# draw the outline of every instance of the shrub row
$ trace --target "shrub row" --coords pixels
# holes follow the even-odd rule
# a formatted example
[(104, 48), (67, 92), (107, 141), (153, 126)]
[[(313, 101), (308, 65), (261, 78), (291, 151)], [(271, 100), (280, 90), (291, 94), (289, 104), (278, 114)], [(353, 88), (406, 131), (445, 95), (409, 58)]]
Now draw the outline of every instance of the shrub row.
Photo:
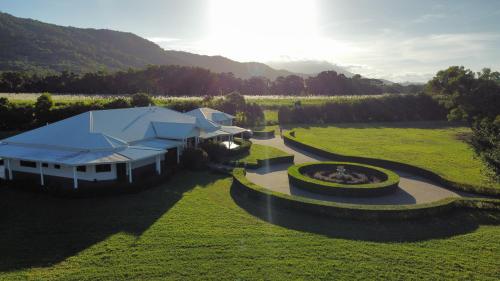
[(288, 131), (284, 133), (284, 143), (318, 155), (333, 161), (354, 162), (377, 166), (383, 167), (389, 169), (402, 171), (418, 175), (435, 182), (446, 187), (458, 190), (472, 193), (488, 195), (498, 197), (500, 197), (500, 189), (485, 186), (464, 184), (451, 181), (443, 178), (437, 174), (428, 170), (408, 164), (387, 160), (356, 156), (350, 156), (337, 154), (323, 149), (310, 144), (307, 144), (298, 140), (295, 136), (295, 131)]
[(257, 185), (249, 181), (245, 175), (245, 170), (241, 168), (233, 169), (233, 182), (234, 196), (238, 196), (243, 200), (252, 200), (263, 205), (289, 209), (307, 212), (316, 215), (364, 220), (400, 220), (427, 217), (432, 217), (436, 215), (448, 212), (456, 208), (468, 208), (488, 210), (500, 210), (500, 200), (490, 199), (474, 199), (448, 198), (438, 201), (430, 203), (411, 205), (366, 205), (339, 203), (312, 199), (275, 192)]
[(397, 121), (446, 120), (447, 112), (444, 107), (427, 95), (421, 94), (416, 95), (393, 95), (380, 98), (372, 98), (360, 99), (349, 101), (330, 102), (319, 105), (313, 105), (289, 107), (284, 106), (279, 109), (278, 116), (280, 124), (330, 123), (351, 122), (374, 122)]
[(273, 129), (266, 129), (268, 130), (254, 131), (253, 132), (253, 137), (262, 138), (274, 138), (275, 134), (275, 130)]
[(275, 165), (282, 164), (293, 164), (294, 160), (294, 155), (287, 155), (285, 156), (279, 156), (270, 158), (262, 159), (257, 159), (257, 162), (255, 163), (246, 162), (242, 161), (231, 161), (224, 163), (230, 166), (237, 167), (241, 167), (251, 169), (256, 169), (265, 166)]
[[(396, 191), (399, 183), (399, 176), (395, 173), (391, 171), (377, 167), (359, 164), (343, 162), (315, 162), (313, 163), (305, 163), (289, 167), (288, 172), (288, 176), (290, 184), (299, 188), (315, 193), (338, 196), (367, 197), (385, 195)], [(351, 166), (363, 170), (368, 173), (375, 173), (383, 175), (384, 179), (382, 182), (367, 184), (357, 184), (351, 185), (341, 184), (318, 180), (307, 176), (303, 174), (305, 172), (315, 170), (319, 168), (330, 168), (331, 170), (338, 165)]]
[(431, 204), (409, 205), (397, 205), (393, 206), (381, 205), (361, 205), (340, 203), (324, 201), (289, 195), (282, 193), (275, 192), (259, 186), (251, 182), (246, 178), (244, 169), (239, 168), (233, 171), (233, 186), (235, 189), (235, 195), (267, 204), (271, 204), (273, 207), (286, 208), (303, 211), (317, 215), (358, 219), (402, 219), (420, 217), (430, 215), (435, 215), (449, 210), (453, 207), (452, 203), (457, 199), (446, 199)]

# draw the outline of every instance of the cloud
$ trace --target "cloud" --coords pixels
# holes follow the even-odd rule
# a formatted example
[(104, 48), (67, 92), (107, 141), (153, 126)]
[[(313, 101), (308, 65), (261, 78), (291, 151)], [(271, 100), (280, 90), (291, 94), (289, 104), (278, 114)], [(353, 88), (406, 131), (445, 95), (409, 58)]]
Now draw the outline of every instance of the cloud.
[(426, 14), (422, 15), (412, 21), (415, 23), (425, 23), (437, 20), (443, 19), (447, 17), (447, 15), (439, 13), (435, 13), (437, 14)]

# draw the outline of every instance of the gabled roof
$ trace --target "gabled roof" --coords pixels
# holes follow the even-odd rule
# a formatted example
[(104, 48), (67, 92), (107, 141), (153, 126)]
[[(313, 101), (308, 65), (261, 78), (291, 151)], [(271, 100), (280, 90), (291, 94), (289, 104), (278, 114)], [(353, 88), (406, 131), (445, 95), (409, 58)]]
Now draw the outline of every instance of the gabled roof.
[(198, 108), (190, 111), (185, 114), (187, 114), (202, 119), (206, 119), (213, 122), (217, 122), (215, 123), (231, 120), (235, 118), (235, 117), (229, 114), (213, 109), (205, 107), (201, 108)]
[[(93, 126), (93, 132), (102, 132), (125, 141), (130, 142), (157, 137), (152, 124), (159, 122), (177, 124), (189, 124), (194, 126), (196, 123), (196, 118), (170, 109), (158, 107), (139, 107), (135, 108), (131, 108), (107, 110), (95, 111), (92, 112)], [(178, 136), (181, 140), (184, 136)]]
[(212, 112), (208, 115), (218, 120), (222, 118), (233, 118), (232, 116), (209, 108), (205, 108), (186, 114), (160, 107), (140, 107), (133, 108), (93, 111), (80, 114), (0, 141), (0, 157), (75, 165), (89, 163), (106, 163), (132, 161), (165, 153), (167, 149), (177, 147), (183, 143), (164, 139), (182, 140), (191, 137), (211, 137), (221, 135), (233, 134), (246, 130), (241, 128), (232, 126), (222, 126), (205, 117), (204, 113)]
[(35, 146), (42, 148), (66, 149), (73, 150), (105, 150), (114, 149), (127, 146), (127, 143), (121, 140), (103, 133), (90, 131), (91, 112), (87, 112), (82, 114), (45, 126), (32, 130), (6, 139), (1, 142), (9, 144), (17, 144)]

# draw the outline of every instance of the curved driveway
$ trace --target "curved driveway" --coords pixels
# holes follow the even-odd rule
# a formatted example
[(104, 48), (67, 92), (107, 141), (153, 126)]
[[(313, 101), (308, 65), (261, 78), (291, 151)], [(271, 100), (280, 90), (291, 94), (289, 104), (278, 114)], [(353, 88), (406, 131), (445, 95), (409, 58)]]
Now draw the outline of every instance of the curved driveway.
[[(400, 177), (399, 191), (391, 194), (377, 197), (363, 198), (358, 198), (320, 195), (308, 192), (289, 185), (287, 171), (290, 164), (276, 165), (262, 167), (254, 170), (247, 170), (247, 178), (251, 181), (261, 186), (277, 192), (327, 201), (348, 203), (380, 205), (395, 204), (415, 204), (426, 203), (436, 201), (450, 197), (461, 197), (458, 193), (439, 186), (421, 177), (399, 171), (395, 171)], [(295, 159), (295, 163), (299, 163), (321, 161), (329, 161), (329, 160), (299, 149), (284, 145), (282, 138), (278, 136), (271, 139), (252, 139), (253, 143), (265, 145), (274, 147), (294, 155)]]

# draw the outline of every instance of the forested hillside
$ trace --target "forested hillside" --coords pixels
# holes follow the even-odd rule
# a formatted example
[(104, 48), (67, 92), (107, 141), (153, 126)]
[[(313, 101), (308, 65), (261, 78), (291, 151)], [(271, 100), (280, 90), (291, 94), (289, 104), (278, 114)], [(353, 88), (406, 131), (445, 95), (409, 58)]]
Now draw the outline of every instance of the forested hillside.
[(273, 80), (279, 76), (291, 74), (286, 71), (278, 71), (262, 63), (242, 63), (218, 56), (206, 56), (177, 51), (165, 51), (154, 43), (131, 33), (100, 29), (86, 29), (53, 25), (30, 19), (18, 18), (5, 13), (0, 13), (0, 71), (28, 71), (40, 73), (60, 72), (65, 71), (78, 73), (93, 72), (104, 70), (108, 71), (125, 70), (129, 68), (140, 68), (150, 65), (170, 65), (193, 66), (206, 68), (214, 72), (231, 72), (236, 76), (242, 78), (249, 78), (253, 76), (263, 76)]

